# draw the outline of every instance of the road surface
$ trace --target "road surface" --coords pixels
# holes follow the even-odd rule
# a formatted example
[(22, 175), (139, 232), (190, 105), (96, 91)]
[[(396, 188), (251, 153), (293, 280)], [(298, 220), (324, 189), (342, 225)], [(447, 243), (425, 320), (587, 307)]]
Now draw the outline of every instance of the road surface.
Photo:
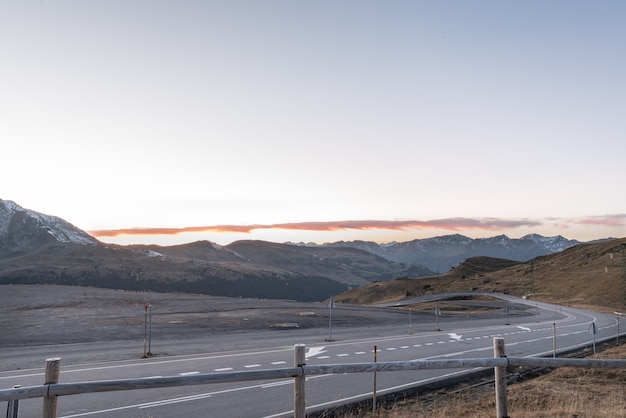
[[(219, 351), (203, 351), (203, 339), (171, 341), (171, 348), (187, 344), (197, 353), (181, 355), (161, 355), (150, 358), (113, 360), (126, 357), (130, 346), (125, 342), (77, 344), (62, 347), (68, 353), (98, 350), (106, 353), (107, 361), (77, 364), (62, 359), (61, 382), (70, 382), (165, 376), (175, 376), (292, 367), (294, 362), (294, 344), (307, 344), (307, 365), (374, 362), (374, 346), (378, 348), (377, 357), (378, 362), (424, 359), (484, 358), (493, 357), (493, 337), (505, 338), (507, 355), (519, 357), (551, 355), (555, 345), (559, 352), (592, 343), (590, 327), (594, 321), (597, 328), (596, 340), (617, 337), (617, 320), (612, 316), (498, 295), (509, 305), (526, 314), (505, 315), (501, 312), (481, 315), (444, 315), (437, 320), (435, 315), (413, 315), (410, 319), (404, 311), (394, 324), (335, 326), (332, 331), (333, 342), (326, 341), (329, 330), (324, 328), (296, 329), (269, 333), (251, 331), (220, 335), (220, 341), (204, 341), (205, 346), (220, 347)], [(274, 380), (77, 395), (59, 398), (59, 417), (150, 417), (199, 416), (242, 417), (280, 417), (293, 415), (293, 379)], [(306, 402), (308, 412), (372, 396), (373, 376), (370, 372), (355, 374), (312, 376), (306, 380)], [(450, 369), (377, 373), (376, 380), (378, 394), (425, 383), (467, 371)], [(43, 367), (0, 371), (0, 388), (36, 385), (43, 383)], [(51, 350), (51, 346), (24, 348), (20, 354), (23, 364), (44, 363), (44, 358), (56, 356), (54, 352), (42, 356), (42, 350)], [(42, 399), (20, 401), (20, 416), (40, 416)], [(342, 309), (359, 310), (352, 308), (335, 308), (335, 316), (340, 317)]]

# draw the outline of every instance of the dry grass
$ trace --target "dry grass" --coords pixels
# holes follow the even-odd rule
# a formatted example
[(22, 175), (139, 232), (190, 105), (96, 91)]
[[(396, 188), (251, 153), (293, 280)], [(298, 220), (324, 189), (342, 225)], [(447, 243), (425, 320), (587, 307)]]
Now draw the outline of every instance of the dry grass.
[[(345, 293), (336, 299), (351, 303), (377, 303), (400, 300), (424, 294), (474, 290), (506, 293), (518, 296), (529, 296), (533, 299), (608, 313), (625, 310), (622, 298), (626, 275), (626, 260), (624, 256), (626, 237), (615, 241), (578, 246), (557, 254), (540, 257), (528, 262), (490, 271), (488, 267), (473, 271), (464, 264), (442, 276), (413, 279), (399, 279), (371, 285)], [(542, 417), (626, 417), (626, 370), (561, 368), (539, 377), (508, 386), (508, 412), (511, 417), (533, 418)], [(449, 393), (428, 394), (381, 406), (375, 417), (380, 418), (421, 417), (437, 418), (460, 417), (476, 418), (496, 416), (494, 387), (490, 386)], [(626, 345), (611, 348), (595, 356), (601, 358), (626, 358)], [(344, 417), (373, 417), (371, 410), (360, 410)], [(474, 262), (485, 262), (490, 260), (470, 260)]]
[[(508, 386), (508, 412), (511, 417), (524, 418), (556, 417), (561, 418), (606, 417), (626, 417), (626, 370), (607, 369), (560, 368), (541, 376)], [(495, 395), (493, 385), (487, 385), (451, 393), (441, 392), (419, 396), (379, 407), (378, 413), (374, 416), (371, 410), (360, 410), (343, 416), (347, 418), (362, 417), (393, 418), (412, 417), (446, 418), (450, 417), (489, 418), (496, 416)], [(626, 344), (605, 350), (591, 357), (598, 358), (626, 358)]]
[(604, 312), (626, 309), (622, 304), (623, 280), (626, 268), (626, 260), (623, 256), (623, 252), (626, 247), (626, 238), (606, 242), (576, 246), (562, 252), (536, 258), (530, 261), (502, 268), (507, 265), (502, 260), (483, 258), (474, 258), (467, 261), (444, 275), (431, 277), (409, 278), (401, 278), (372, 284), (346, 292), (335, 297), (337, 302), (360, 304), (372, 304), (397, 301), (416, 296), (439, 293), (465, 291), (500, 292), (520, 297), (529, 295), (534, 300), (589, 309)]

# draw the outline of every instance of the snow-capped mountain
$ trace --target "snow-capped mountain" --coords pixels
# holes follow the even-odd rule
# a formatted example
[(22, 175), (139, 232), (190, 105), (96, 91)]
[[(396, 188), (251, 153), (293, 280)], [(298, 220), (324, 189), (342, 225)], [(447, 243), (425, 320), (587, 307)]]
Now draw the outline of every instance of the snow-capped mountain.
[(526, 261), (539, 256), (555, 253), (582, 243), (576, 240), (569, 240), (561, 236), (551, 237), (546, 237), (536, 234), (530, 234), (518, 239), (512, 239), (502, 234), (494, 237), (473, 239), (459, 234), (448, 235), (397, 243), (379, 244), (373, 242), (359, 241), (347, 242), (343, 241), (323, 245), (339, 247), (353, 247), (366, 250), (392, 261), (424, 265), (431, 270), (443, 273), (456, 266), (465, 260), (472, 257), (483, 256), (520, 261)]
[(93, 237), (61, 218), (44, 214), (23, 208), (12, 201), (0, 199), (0, 249), (21, 250), (53, 242), (70, 243), (84, 245), (93, 245), (99, 242)]
[(0, 284), (54, 284), (92, 286), (120, 289), (168, 292), (187, 292), (234, 297), (257, 297), (308, 301), (325, 299), (353, 287), (399, 277), (414, 277), (432, 275), (432, 270), (406, 263), (395, 263), (371, 253), (353, 248), (311, 248), (260, 241), (238, 241), (223, 247), (205, 240), (177, 246), (138, 245), (125, 246), (102, 243), (60, 218), (25, 209), (11, 201), (0, 200)]

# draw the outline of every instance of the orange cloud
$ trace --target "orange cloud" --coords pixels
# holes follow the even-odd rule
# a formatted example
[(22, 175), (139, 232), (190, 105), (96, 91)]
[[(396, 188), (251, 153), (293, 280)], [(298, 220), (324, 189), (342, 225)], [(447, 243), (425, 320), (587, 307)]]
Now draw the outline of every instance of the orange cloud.
[(450, 218), (424, 221), (416, 220), (356, 220), (313, 222), (283, 223), (271, 224), (231, 225), (198, 226), (177, 228), (134, 228), (90, 231), (88, 232), (95, 237), (111, 237), (123, 235), (174, 235), (193, 232), (236, 233), (250, 233), (254, 230), (261, 229), (275, 229), (313, 231), (367, 230), (373, 229), (384, 230), (429, 229), (440, 229), (454, 231), (472, 229), (480, 229), (493, 231), (526, 226), (532, 227), (541, 225), (541, 222), (525, 219), (515, 220), (492, 218)]

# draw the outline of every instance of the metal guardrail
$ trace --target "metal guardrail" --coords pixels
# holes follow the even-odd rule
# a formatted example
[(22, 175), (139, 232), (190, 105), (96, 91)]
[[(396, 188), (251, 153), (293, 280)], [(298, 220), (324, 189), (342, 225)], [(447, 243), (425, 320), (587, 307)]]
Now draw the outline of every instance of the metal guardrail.
[(91, 393), (131, 390), (237, 382), (286, 378), (294, 378), (294, 416), (298, 418), (305, 416), (305, 376), (316, 375), (350, 373), (368, 373), (436, 369), (494, 368), (498, 418), (507, 417), (506, 390), (506, 366), (546, 367), (559, 367), (608, 368), (626, 369), (626, 360), (614, 359), (543, 358), (529, 357), (505, 357), (503, 338), (494, 338), (494, 358), (427, 360), (313, 365), (305, 365), (305, 345), (299, 344), (294, 347), (294, 367), (277, 369), (165, 377), (69, 383), (59, 383), (60, 358), (47, 359), (45, 381), (43, 385), (0, 390), (0, 401), (9, 401), (9, 408), (13, 405), (12, 416), (7, 409), (7, 418), (17, 418), (17, 401), (21, 399), (43, 397), (42, 418), (57, 418), (57, 397), (62, 396)]

